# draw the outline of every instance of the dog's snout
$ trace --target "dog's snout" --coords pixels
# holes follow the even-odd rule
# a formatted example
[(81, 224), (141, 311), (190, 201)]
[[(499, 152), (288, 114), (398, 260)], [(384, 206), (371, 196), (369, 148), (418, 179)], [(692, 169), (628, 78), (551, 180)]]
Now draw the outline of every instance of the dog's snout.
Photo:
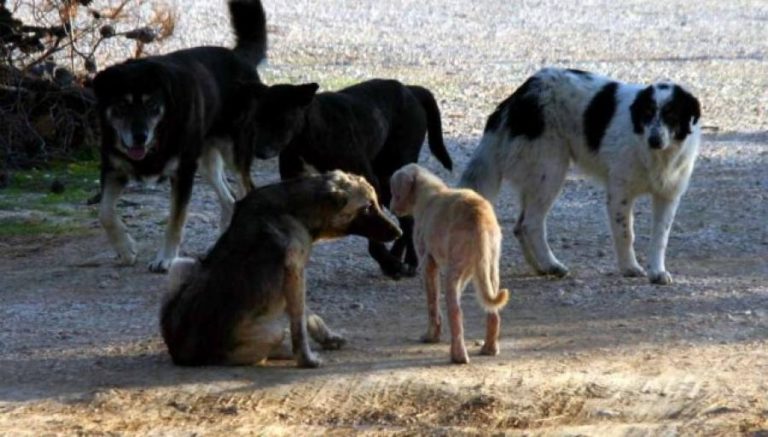
[(148, 137), (148, 133), (144, 130), (142, 129), (138, 129), (140, 130), (133, 130), (132, 133), (133, 140), (133, 144), (138, 146), (142, 146), (146, 145)]
[(351, 222), (348, 233), (362, 236), (380, 242), (385, 242), (394, 240), (402, 236), (402, 231), (397, 224), (387, 217), (379, 207), (368, 208), (368, 212), (359, 215)]
[(652, 134), (654, 135), (649, 136), (648, 141), (649, 146), (654, 149), (660, 149), (662, 145), (662, 141), (661, 136), (657, 134)]

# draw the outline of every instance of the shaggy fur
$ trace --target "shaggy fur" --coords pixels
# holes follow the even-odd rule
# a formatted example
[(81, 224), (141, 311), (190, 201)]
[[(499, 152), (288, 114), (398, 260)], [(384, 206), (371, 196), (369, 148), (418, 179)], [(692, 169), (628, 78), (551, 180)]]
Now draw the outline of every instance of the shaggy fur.
[(485, 342), (480, 354), (495, 355), (499, 353), (498, 340), (501, 320), (498, 311), (507, 303), (509, 294), (506, 289), (499, 289), (499, 261), (502, 235), (491, 204), (475, 192), (464, 189), (449, 189), (438, 177), (416, 164), (410, 164), (395, 172), (391, 179), (392, 196), (390, 208), (396, 215), (412, 215), (415, 220), (414, 238), (417, 252), (422, 264), (422, 270), (427, 297), (429, 325), (426, 334), (421, 338), (426, 342), (438, 342), (440, 338), (441, 316), (438, 307), (440, 290), (439, 275), (443, 272), (451, 334), (451, 358), (454, 363), (468, 363), (469, 359), (464, 342), (462, 312), (460, 305), (460, 296), (468, 281), (472, 280), (479, 302), (488, 311)]
[(633, 247), (633, 204), (638, 195), (651, 194), (653, 206), (653, 224), (649, 262), (651, 283), (668, 284), (672, 279), (665, 266), (665, 252), (675, 212), (691, 177), (700, 142), (700, 105), (697, 99), (678, 85), (662, 82), (646, 86), (622, 83), (605, 77), (577, 70), (543, 69), (530, 78), (495, 110), (488, 119), (482, 140), (461, 178), (460, 185), (474, 189), (490, 200), (495, 199), (503, 179), (510, 181), (519, 191), (522, 208), (514, 231), (529, 264), (542, 274), (566, 275), (569, 270), (553, 256), (547, 241), (546, 216), (561, 189), (571, 160), (607, 187), (607, 207), (619, 268), (625, 276), (645, 276), (645, 271), (637, 262)]
[[(446, 169), (452, 169), (452, 162), (443, 142), (439, 109), (433, 95), (427, 89), (416, 86), (406, 86), (394, 80), (371, 80), (338, 91), (316, 94), (317, 84), (261, 86), (252, 87), (252, 105), (245, 119), (241, 142), (237, 142), (238, 155), (247, 159), (239, 165), (242, 180), (250, 179), (251, 156), (266, 159), (280, 154), (280, 173), (283, 178), (291, 178), (306, 172), (308, 165), (319, 171), (338, 169), (364, 176), (375, 188), (383, 205), (389, 202), (389, 179), (394, 171), (406, 164), (417, 161), (423, 143), (428, 131), (430, 150)], [(369, 241), (369, 252), (379, 264), (384, 273), (394, 278), (413, 274), (418, 261), (412, 244), (411, 218), (404, 218), (400, 221), (404, 236), (394, 244), (390, 253), (381, 242)]]
[(207, 255), (199, 261), (182, 259), (173, 264), (170, 274), (171, 292), (167, 297), (161, 311), (162, 334), (174, 363), (185, 366), (206, 365), (246, 365), (258, 363), (280, 351), (284, 333), (283, 313), (289, 317), (293, 354), (300, 367), (316, 367), (321, 363), (310, 349), (307, 338), (308, 333), (325, 348), (336, 349), (344, 343), (343, 338), (329, 330), (317, 315), (305, 316), (305, 287), (304, 270), (314, 241), (354, 234), (381, 241), (389, 241), (401, 236), (400, 229), (382, 212), (373, 188), (361, 177), (336, 171), (328, 174), (299, 178), (254, 190), (237, 203), (231, 224)]
[(171, 178), (171, 211), (164, 244), (149, 266), (151, 271), (164, 272), (177, 255), (186, 217), (186, 210), (199, 160), (222, 206), (221, 224), (223, 229), (230, 219), (235, 199), (224, 176), (222, 155), (232, 162), (227, 144), (239, 129), (234, 123), (243, 104), (240, 89), (246, 83), (261, 83), (255, 67), (263, 59), (266, 48), (266, 26), (263, 8), (259, 0), (232, 0), (229, 4), (232, 22), (238, 42), (234, 50), (221, 47), (200, 47), (173, 52), (165, 55), (131, 60), (107, 68), (95, 77), (93, 84), (98, 103), (102, 128), (101, 167), (101, 199), (100, 220), (122, 263), (133, 264), (136, 259), (135, 245), (115, 211), (117, 201), (129, 179)]

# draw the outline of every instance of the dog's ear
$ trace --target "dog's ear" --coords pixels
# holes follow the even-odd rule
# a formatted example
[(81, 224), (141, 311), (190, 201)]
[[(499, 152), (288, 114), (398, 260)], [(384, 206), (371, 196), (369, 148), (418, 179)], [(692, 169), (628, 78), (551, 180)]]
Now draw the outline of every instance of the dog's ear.
[(654, 97), (655, 88), (651, 85), (639, 92), (636, 96), (634, 101), (630, 107), (630, 111), (634, 133), (639, 135), (644, 132), (645, 125), (653, 119), (656, 109), (657, 109)]
[(250, 99), (257, 99), (263, 96), (267, 91), (269, 87), (258, 81), (250, 81), (246, 82), (241, 82), (238, 86), (241, 98)]
[(349, 202), (349, 197), (346, 192), (334, 187), (330, 187), (327, 191), (322, 192), (320, 196), (320, 202), (330, 206), (333, 210), (340, 210), (344, 208)]
[(319, 87), (318, 83), (308, 83), (306, 84), (298, 85), (294, 87), (293, 91), (290, 97), (292, 102), (298, 106), (308, 106), (312, 101)]
[(697, 124), (701, 115), (700, 103), (694, 96), (676, 84), (673, 89), (673, 93), (672, 98), (668, 104), (672, 106), (672, 110), (676, 116), (677, 122), (675, 128), (675, 139), (682, 141), (685, 137), (691, 133), (691, 125)]

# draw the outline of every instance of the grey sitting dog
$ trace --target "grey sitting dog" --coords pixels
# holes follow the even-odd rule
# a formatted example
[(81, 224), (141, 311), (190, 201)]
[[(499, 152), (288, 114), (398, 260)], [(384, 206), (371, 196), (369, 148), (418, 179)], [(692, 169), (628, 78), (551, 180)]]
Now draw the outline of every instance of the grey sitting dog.
[(308, 334), (326, 349), (338, 349), (344, 342), (343, 338), (330, 330), (318, 315), (306, 315), (304, 269), (310, 254), (313, 242), (355, 235), (383, 242), (394, 240), (402, 235), (400, 229), (382, 211), (373, 187), (361, 177), (335, 171), (327, 174), (302, 177), (256, 189), (237, 203), (231, 224), (207, 255), (198, 261), (187, 258), (176, 260), (170, 271), (171, 292), (166, 298), (161, 311), (162, 334), (174, 363), (185, 366), (208, 365), (247, 365), (259, 363), (270, 357), (281, 357), (285, 326), (283, 313), (289, 318), (293, 354), (299, 367), (316, 367), (321, 363), (309, 347)]

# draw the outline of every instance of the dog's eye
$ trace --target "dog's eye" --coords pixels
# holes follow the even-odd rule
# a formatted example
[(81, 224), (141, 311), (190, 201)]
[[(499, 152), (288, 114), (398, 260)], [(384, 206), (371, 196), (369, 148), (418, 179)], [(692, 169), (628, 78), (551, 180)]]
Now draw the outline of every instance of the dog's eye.
[(149, 101), (147, 104), (147, 108), (149, 112), (154, 113), (159, 113), (161, 109), (161, 106), (159, 102), (155, 101)]
[(369, 214), (371, 213), (373, 208), (373, 204), (371, 203), (370, 203), (365, 206), (363, 206), (360, 210), (361, 213), (365, 214)]
[(114, 104), (111, 109), (111, 112), (115, 115), (119, 116), (124, 114), (127, 112), (127, 108), (128, 104), (124, 101), (121, 101)]

